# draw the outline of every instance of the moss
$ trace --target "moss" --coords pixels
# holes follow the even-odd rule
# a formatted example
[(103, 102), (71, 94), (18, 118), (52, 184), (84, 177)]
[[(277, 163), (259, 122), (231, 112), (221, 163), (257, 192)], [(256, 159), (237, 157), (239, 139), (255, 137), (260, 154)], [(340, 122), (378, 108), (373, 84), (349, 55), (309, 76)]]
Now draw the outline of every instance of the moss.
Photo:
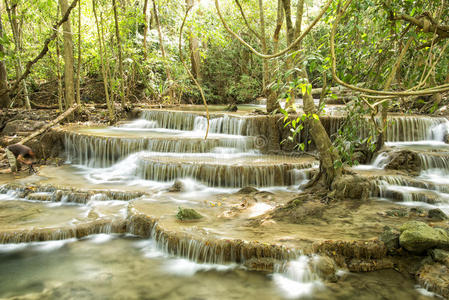
[(176, 218), (182, 221), (187, 220), (194, 220), (203, 218), (203, 216), (193, 209), (178, 207), (178, 212), (176, 216)]

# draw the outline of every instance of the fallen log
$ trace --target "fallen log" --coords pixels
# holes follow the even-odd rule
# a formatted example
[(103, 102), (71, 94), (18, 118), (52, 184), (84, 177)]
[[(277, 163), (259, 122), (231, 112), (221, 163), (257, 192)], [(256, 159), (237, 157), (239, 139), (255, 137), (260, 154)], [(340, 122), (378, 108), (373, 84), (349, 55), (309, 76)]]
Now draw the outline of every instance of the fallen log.
[[(59, 116), (56, 119), (45, 125), (36, 131), (26, 137), (17, 143), (18, 144), (23, 144), (27, 142), (40, 135), (52, 127), (56, 125), (73, 113), (78, 106), (75, 104), (70, 108)], [(0, 157), (0, 160), (3, 160), (6, 156), (6, 154), (2, 154)]]
[(74, 110), (78, 107), (76, 104), (70, 108), (59, 116), (56, 119), (45, 125), (41, 128), (25, 138), (21, 140), (18, 144), (23, 144), (31, 140), (37, 136), (38, 136), (57, 124), (62, 121), (75, 111)]

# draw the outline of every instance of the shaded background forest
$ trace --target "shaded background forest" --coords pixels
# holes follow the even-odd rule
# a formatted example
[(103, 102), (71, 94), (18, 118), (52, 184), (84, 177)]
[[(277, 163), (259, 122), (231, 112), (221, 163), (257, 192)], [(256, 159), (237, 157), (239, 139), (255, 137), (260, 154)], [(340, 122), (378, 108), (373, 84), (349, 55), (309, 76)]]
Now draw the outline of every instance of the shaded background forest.
[[(285, 98), (299, 86), (295, 74), (299, 69), (306, 69), (313, 87), (334, 86), (330, 70), (329, 38), (331, 26), (337, 11), (337, 1), (328, 9), (323, 21), (313, 28), (299, 48), (277, 59), (268, 60), (265, 74), (263, 61), (233, 39), (225, 30), (217, 16), (213, 1), (186, 1), (116, 0), (116, 6), (124, 74), (120, 75), (117, 37), (114, 19), (113, 1), (82, 0), (80, 12), (76, 7), (70, 14), (73, 47), (74, 67), (76, 72), (80, 54), (80, 69), (81, 99), (82, 103), (97, 102), (104, 103), (103, 72), (101, 66), (105, 67), (110, 97), (120, 103), (122, 82), (126, 101), (136, 102), (141, 101), (161, 103), (201, 103), (199, 92), (182, 66), (178, 49), (179, 30), (187, 6), (193, 5), (183, 35), (183, 53), (205, 92), (208, 103), (246, 103), (268, 95), (268, 90), (276, 90), (279, 97)], [(340, 26), (336, 40), (337, 71), (340, 78), (348, 83), (357, 84), (363, 83), (372, 89), (382, 89), (399, 54), (409, 40), (413, 39), (392, 84), (393, 89), (410, 89), (417, 86), (422, 88), (449, 83), (449, 57), (447, 49), (448, 32), (440, 34), (431, 31), (432, 20), (447, 27), (449, 16), (448, 4), (440, 1), (397, 1), (364, 0), (353, 2)], [(287, 0), (233, 0), (221, 4), (226, 19), (232, 28), (254, 48), (265, 53), (273, 53), (288, 46), (290, 30), (297, 30), (297, 20), (302, 16), (303, 28), (315, 17), (320, 7), (316, 1), (305, 1), (302, 15), (301, 6), (303, 1)], [(6, 64), (8, 84), (12, 85), (27, 62), (35, 57), (41, 49), (44, 41), (52, 32), (53, 24), (61, 18), (60, 6), (55, 0), (8, 0), (1, 3), (2, 21), (1, 58)], [(64, 56), (63, 27), (60, 26), (56, 41), (49, 43), (49, 52), (33, 68), (25, 82), (33, 106), (55, 106), (64, 95)], [(395, 103), (397, 110), (419, 109), (423, 112), (434, 112), (442, 103), (429, 102), (427, 97), (414, 97)], [(25, 85), (10, 94), (12, 106), (24, 106)], [(418, 26), (409, 20), (401, 19), (402, 14), (416, 19), (424, 25)], [(285, 17), (285, 1), (290, 9), (290, 23)], [(80, 52), (78, 31), (79, 19), (81, 23)], [(160, 37), (166, 54), (164, 59), (161, 52)], [(93, 2), (97, 11), (97, 23), (93, 9)], [(162, 35), (157, 32), (159, 23)], [(103, 64), (100, 55), (104, 56)]]

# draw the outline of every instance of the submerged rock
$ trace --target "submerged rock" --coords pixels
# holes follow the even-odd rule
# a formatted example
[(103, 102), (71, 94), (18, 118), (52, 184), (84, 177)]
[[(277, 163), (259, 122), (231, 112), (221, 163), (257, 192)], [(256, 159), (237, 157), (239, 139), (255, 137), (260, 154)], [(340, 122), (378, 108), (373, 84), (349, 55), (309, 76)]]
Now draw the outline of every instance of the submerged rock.
[(389, 252), (393, 252), (400, 247), (399, 240), (400, 233), (387, 226), (384, 229), (383, 233), (380, 235), (379, 240), (383, 242), (384, 242), (385, 245), (388, 251)]
[(436, 208), (438, 209), (433, 209), (429, 210), (428, 215), (428, 217), (436, 220), (440, 220), (440, 221), (449, 219), (445, 213), (440, 209)]
[(177, 218), (178, 219), (182, 221), (187, 220), (195, 220), (203, 218), (204, 217), (193, 209), (178, 207), (178, 212), (176, 216)]
[(401, 246), (407, 250), (411, 252), (417, 253), (421, 253), (427, 250), (435, 247), (444, 249), (449, 248), (449, 234), (445, 230), (438, 228), (433, 228), (426, 224), (422, 222), (416, 221), (411, 221), (404, 224), (401, 228), (401, 234), (399, 240)]

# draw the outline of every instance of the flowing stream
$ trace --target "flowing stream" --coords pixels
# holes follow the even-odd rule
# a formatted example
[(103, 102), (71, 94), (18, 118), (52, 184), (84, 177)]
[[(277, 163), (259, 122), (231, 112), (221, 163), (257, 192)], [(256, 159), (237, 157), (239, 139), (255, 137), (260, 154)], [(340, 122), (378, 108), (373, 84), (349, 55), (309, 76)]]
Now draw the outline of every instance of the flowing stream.
[[(268, 139), (261, 134), (260, 124), (255, 118), (234, 114), (219, 114), (210, 119), (209, 137), (205, 140), (207, 120), (201, 113), (193, 112), (148, 110), (142, 113), (139, 119), (113, 127), (69, 128), (64, 135), (68, 166), (50, 170), (58, 184), (83, 187), (88, 190), (64, 189), (50, 186), (28, 187), (5, 185), (0, 190), (0, 225), (5, 230), (0, 237), (0, 299), (294, 299), (433, 299), (434, 295), (414, 285), (411, 280), (392, 270), (359, 275), (337, 271), (338, 283), (332, 284), (321, 280), (315, 267), (320, 257), (302, 255), (300, 250), (272, 250), (276, 262), (270, 271), (251, 271), (243, 250), (226, 242), (226, 234), (243, 233), (243, 229), (233, 227), (235, 223), (220, 220), (229, 231), (225, 233), (214, 232), (214, 220), (209, 217), (210, 228), (185, 228), (166, 217), (181, 204), (196, 208), (213, 207), (219, 209), (222, 200), (243, 187), (254, 186), (261, 191), (255, 204), (237, 203), (234, 207), (249, 206), (241, 217), (245, 221), (270, 211), (277, 205), (272, 192), (288, 195), (310, 179), (312, 173), (319, 166), (314, 158), (306, 156), (299, 157), (264, 154)], [(440, 118), (392, 117), (393, 125), (387, 136), (387, 146), (394, 150), (418, 151), (422, 170), (417, 179), (386, 174), (384, 169), (391, 158), (391, 151), (380, 153), (370, 166), (359, 166), (363, 171), (376, 173), (380, 197), (415, 205), (428, 205), (449, 211), (449, 148), (443, 141), (448, 130), (448, 120)], [(158, 220), (149, 220), (153, 227), (141, 233), (143, 226), (136, 211), (143, 208), (162, 217), (161, 222), (173, 226), (164, 231), (158, 226)], [(341, 118), (330, 118), (327, 122), (330, 133), (337, 131)], [(196, 234), (219, 237), (215, 245), (205, 238), (197, 238)], [(167, 191), (176, 182), (182, 184), (178, 194)], [(182, 236), (171, 236), (169, 229), (185, 230)]]

